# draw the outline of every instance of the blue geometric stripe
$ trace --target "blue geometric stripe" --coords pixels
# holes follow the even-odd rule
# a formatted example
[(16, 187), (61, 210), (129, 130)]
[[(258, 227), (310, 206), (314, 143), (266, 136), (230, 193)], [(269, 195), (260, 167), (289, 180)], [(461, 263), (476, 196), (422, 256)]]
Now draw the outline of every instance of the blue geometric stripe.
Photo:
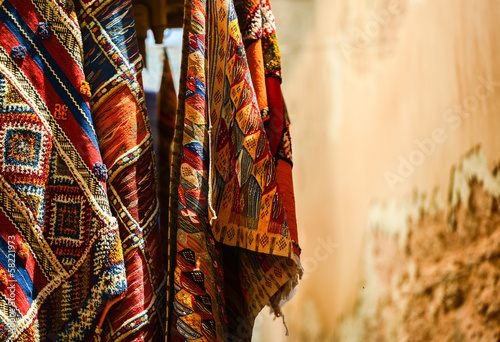
[[(131, 3), (127, 1), (118, 0), (114, 0), (101, 5), (96, 10), (91, 6), (87, 7), (82, 14), (82, 22), (81, 27), (84, 55), (84, 71), (88, 80), (96, 90), (117, 76), (124, 76), (127, 83), (135, 89), (136, 86), (134, 81), (135, 77), (122, 75), (128, 72), (134, 75), (134, 66), (140, 58), (136, 41), (136, 36)], [(98, 34), (91, 33), (90, 28), (92, 22), (96, 24), (93, 28), (99, 27)], [(99, 34), (105, 34), (106, 45), (100, 42)], [(116, 54), (118, 57), (115, 59), (110, 57)]]
[[(17, 39), (27, 50), (28, 54), (27, 58), (31, 57), (40, 68), (53, 86), (55, 88), (60, 89), (59, 83), (63, 83), (67, 91), (58, 92), (58, 96), (63, 100), (65, 105), (67, 105), (69, 110), (89, 138), (93, 143), (96, 149), (98, 149), (98, 143), (93, 128), (91, 127), (92, 119), (90, 108), (83, 97), (79, 90), (75, 89), (67, 75), (61, 69), (56, 61), (17, 11), (9, 1), (5, 1), (0, 11), (0, 20), (12, 33)], [(20, 32), (18, 25), (28, 34), (33, 38), (31, 41)], [(44, 59), (39, 55), (38, 51), (43, 55)], [(11, 20), (14, 16), (16, 23)], [(78, 105), (72, 100), (74, 99)]]
[(86, 54), (89, 50), (93, 50), (93, 55), (85, 56), (84, 65), (84, 69), (87, 80), (97, 89), (112, 78), (116, 73), (116, 69), (106, 56), (104, 52), (100, 49), (100, 47), (93, 39), (90, 33), (88, 33), (83, 35), (83, 49)]
[[(38, 294), (38, 293), (28, 272), (21, 258), (15, 253), (15, 270), (14, 274), (9, 275), (14, 278), (21, 287), (29, 302), (31, 304), (33, 300)], [(10, 271), (9, 268), (9, 246), (6, 240), (2, 237), (0, 237), (0, 263), (5, 270)]]
[[(109, 38), (116, 46), (122, 55), (127, 59), (132, 62), (139, 57), (138, 45), (136, 43), (136, 34), (133, 14), (132, 9), (132, 2), (125, 2), (121, 0), (114, 0), (107, 3), (92, 14), (103, 28), (106, 33), (108, 34)], [(91, 12), (91, 7), (86, 11)]]

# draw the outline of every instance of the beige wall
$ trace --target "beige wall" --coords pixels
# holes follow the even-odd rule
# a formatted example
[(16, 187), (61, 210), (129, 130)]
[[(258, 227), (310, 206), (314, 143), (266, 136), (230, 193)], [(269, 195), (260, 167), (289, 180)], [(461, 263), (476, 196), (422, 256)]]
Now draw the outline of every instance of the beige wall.
[[(285, 305), (284, 311), (291, 337), (286, 341), (333, 341), (341, 317), (352, 313), (367, 281), (365, 269), (369, 236), (365, 234), (374, 207), (390, 203), (404, 203), (413, 192), (430, 196), (436, 188), (438, 201), (446, 212), (451, 170), (472, 147), (480, 145), (491, 170), (500, 160), (500, 62), (500, 2), (493, 0), (468, 1), (464, 0), (343, 0), (273, 0), (272, 4), (277, 20), (278, 34), (283, 56), (283, 87), (292, 122), (296, 195), (302, 254), (306, 275), (293, 299)], [(285, 341), (284, 330), (282, 322), (258, 318), (254, 341)], [(386, 221), (404, 222), (396, 214), (388, 214)], [(405, 228), (396, 224), (394, 230)]]

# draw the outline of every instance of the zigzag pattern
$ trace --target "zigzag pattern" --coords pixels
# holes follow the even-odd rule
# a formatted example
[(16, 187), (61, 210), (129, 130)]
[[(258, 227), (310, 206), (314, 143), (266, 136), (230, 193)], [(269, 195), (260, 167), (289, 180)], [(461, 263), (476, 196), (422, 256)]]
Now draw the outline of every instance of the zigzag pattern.
[(78, 90), (72, 87), (70, 78), (62, 71), (58, 64), (43, 45), (33, 38), (35, 32), (31, 32), (26, 22), (22, 20), (17, 10), (6, 0), (0, 10), (0, 19), (16, 37), (28, 46), (31, 56), (38, 65), (43, 69), (46, 76), (54, 79), (54, 87), (62, 90), (58, 93), (64, 97), (65, 103), (78, 121), (78, 122), (84, 129), (88, 137), (93, 141), (96, 146), (98, 145), (88, 105)]
[(16, 65), (10, 58), (5, 50), (0, 45), (0, 72), (3, 68), (4, 76), (14, 84), (18, 84), (17, 89), (21, 90), (24, 99), (30, 100), (29, 106), (33, 107), (45, 126), (50, 127), (53, 135), (58, 137), (57, 141), (52, 141), (58, 150), (59, 155), (70, 168), (73, 174), (77, 178), (79, 185), (85, 192), (88, 200), (92, 203), (95, 203), (93, 208), (103, 217), (110, 217), (111, 213), (107, 196), (103, 188), (75, 149), (75, 147), (66, 134), (58, 124), (41, 98), (32, 84), (26, 78)]
[(66, 49), (67, 53), (71, 55), (73, 60), (83, 72), (83, 66), (81, 63), (81, 58), (83, 51), (81, 34), (76, 24), (72, 21), (61, 7), (52, 2), (48, 2), (44, 0), (32, 0), (32, 3), (35, 5), (45, 22), (50, 23), (50, 30), (54, 30), (56, 32), (55, 36), (61, 45)]
[[(288, 223), (288, 213), (293, 218), (293, 202), (286, 208), (284, 203), (285, 193), (282, 189), (286, 188), (280, 180), (285, 173), (277, 170), (278, 163), (272, 151), (272, 136), (264, 128), (254, 86), (265, 87), (263, 61), (261, 82), (253, 82), (253, 64), (249, 64), (232, 0), (215, 0), (199, 1), (193, 0), (185, 10), (184, 63), (181, 72), (181, 84), (186, 83), (179, 95), (179, 107), (176, 129), (182, 130), (182, 136), (177, 134), (174, 143), (179, 145), (172, 173), (179, 176), (176, 190), (171, 192), (171, 201), (177, 200), (176, 213), (172, 216), (177, 224), (177, 260), (174, 275), (174, 301), (171, 329), (173, 339), (203, 341), (250, 340), (251, 334), (242, 334), (241, 327), (251, 328), (258, 312), (275, 297), (281, 299), (281, 290), (288, 281), (295, 282), (298, 266), (295, 259), (294, 235)], [(255, 31), (244, 33), (251, 40), (258, 40), (263, 20), (260, 16), (260, 3), (249, 1), (247, 24), (261, 22)], [(271, 109), (275, 109), (274, 97), (270, 99), (269, 103)], [(262, 54), (255, 59), (264, 60)]]

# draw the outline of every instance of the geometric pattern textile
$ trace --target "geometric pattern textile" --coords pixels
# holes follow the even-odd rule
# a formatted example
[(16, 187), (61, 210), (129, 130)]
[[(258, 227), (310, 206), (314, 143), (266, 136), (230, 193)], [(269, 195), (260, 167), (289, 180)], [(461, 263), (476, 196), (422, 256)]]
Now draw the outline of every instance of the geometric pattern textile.
[[(292, 166), (289, 122), (281, 91), (281, 68), (274, 21), (268, 0), (186, 0), (185, 7), (183, 58), (174, 135), (163, 141), (162, 150), (170, 150), (170, 138), (174, 140), (170, 170), (170, 187), (162, 181), (160, 192), (164, 209), (170, 196), (168, 216), (164, 213), (160, 235), (157, 178), (154, 165), (153, 141), (146, 111), (141, 75), (143, 64), (138, 49), (131, 0), (0, 0), (0, 341), (162, 341), (166, 338), (175, 341), (250, 341), (254, 318), (268, 304), (280, 315), (279, 306), (295, 286), (301, 273), (291, 172)], [(172, 100), (162, 123), (170, 132), (173, 126)], [(166, 67), (167, 98), (174, 96)]]
[[(176, 263), (174, 274), (173, 308), (169, 323), (169, 335), (173, 341), (213, 341), (250, 340), (254, 319), (265, 305), (271, 305), (279, 316), (279, 303), (288, 296), (301, 274), (291, 175), (291, 153), (286, 112), (280, 89), (279, 51), (275, 42), (275, 31), (268, 2), (254, 4), (249, 1), (243, 1), (249, 12), (238, 10), (232, 0), (187, 0), (185, 9), (183, 57), (171, 178), (171, 229), (177, 229)], [(250, 50), (252, 39), (273, 53), (264, 57), (262, 48)], [(246, 26), (258, 29), (254, 32), (245, 31)], [(254, 62), (260, 60), (262, 69)]]
[(145, 112), (141, 80), (142, 61), (138, 54), (130, 1), (15, 0), (0, 1), (0, 341), (85, 341), (158, 340), (163, 338), (165, 315), (165, 276), (159, 246), (158, 210), (153, 163), (151, 135)]
[(131, 1), (115, 0), (81, 2), (76, 7), (83, 39), (84, 69), (91, 92), (90, 101), (94, 125), (104, 164), (107, 168), (107, 192), (112, 211), (118, 222), (125, 263), (128, 290), (124, 297), (112, 306), (103, 322), (101, 340), (108, 341), (162, 340), (165, 321), (165, 292), (166, 278), (161, 251), (159, 224), (159, 204), (157, 199), (156, 178), (154, 163), (153, 139), (146, 112), (141, 73), (143, 66), (137, 43)]
[(146, 111), (142, 82), (143, 62), (138, 50), (131, 1), (116, 0), (83, 1), (76, 6), (82, 34), (84, 69), (91, 92), (90, 101), (94, 125), (104, 164), (107, 168), (107, 192), (113, 215), (117, 218), (123, 250), (128, 289), (124, 297), (111, 307), (103, 323), (101, 337), (102, 341), (155, 341), (163, 339), (163, 331), (165, 323), (165, 292), (166, 278), (161, 251), (159, 224), (159, 204), (157, 199), (156, 178), (154, 163), (153, 141)]

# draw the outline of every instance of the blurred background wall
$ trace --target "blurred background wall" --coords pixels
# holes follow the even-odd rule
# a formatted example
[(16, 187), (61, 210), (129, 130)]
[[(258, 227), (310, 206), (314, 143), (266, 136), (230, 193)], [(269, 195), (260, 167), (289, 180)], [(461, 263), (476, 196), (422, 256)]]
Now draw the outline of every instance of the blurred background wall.
[(357, 0), (341, 1), (319, 0), (273, 0), (283, 64), (283, 88), (291, 118), (294, 155), (294, 176), (303, 263), (306, 273), (294, 297), (283, 307), (290, 335), (287, 339), (281, 320), (273, 320), (266, 311), (257, 319), (253, 341), (353, 341), (498, 340), (500, 308), (498, 301), (499, 253), (498, 224), (496, 216), (499, 184), (495, 169), (500, 159), (500, 64), (500, 2), (492, 0)]

